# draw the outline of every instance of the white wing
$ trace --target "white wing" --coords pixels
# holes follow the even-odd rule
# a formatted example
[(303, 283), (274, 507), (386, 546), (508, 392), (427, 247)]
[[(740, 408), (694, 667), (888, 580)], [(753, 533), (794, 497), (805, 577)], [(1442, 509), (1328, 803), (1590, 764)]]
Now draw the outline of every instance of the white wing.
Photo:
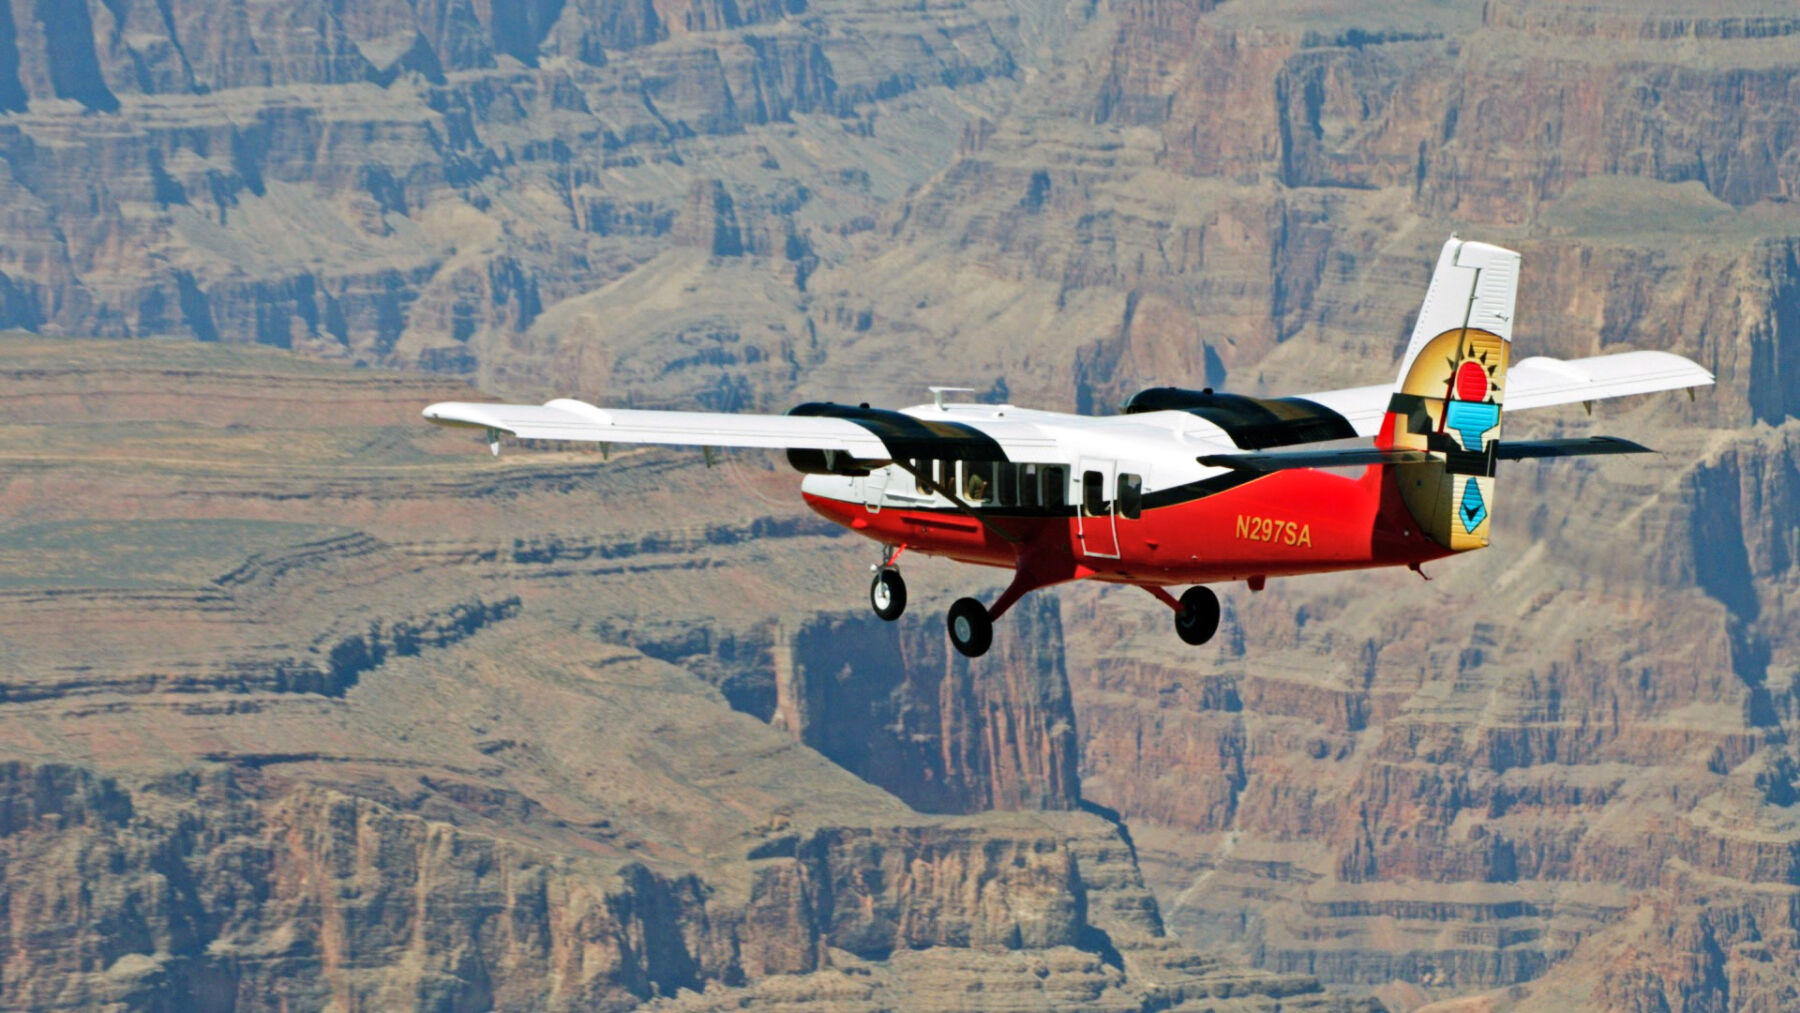
[[(1663, 351), (1635, 351), (1570, 360), (1531, 356), (1514, 364), (1508, 369), (1504, 405), (1507, 412), (1709, 385), (1716, 379), (1710, 372), (1683, 356)], [(1301, 395), (1346, 417), (1360, 437), (1378, 434), (1394, 387), (1390, 383)]]
[(864, 461), (938, 457), (977, 460), (1025, 460), (1056, 445), (1054, 439), (1030, 423), (976, 418), (942, 419), (893, 411), (832, 405), (808, 405), (786, 415), (604, 409), (574, 399), (556, 399), (541, 406), (447, 401), (426, 407), (423, 417), (437, 424), (477, 428), (527, 439), (833, 451)]
[[(803, 405), (798, 414), (778, 415), (604, 409), (573, 399), (557, 399), (542, 405), (453, 402), (433, 403), (423, 413), (433, 423), (477, 428), (527, 439), (830, 451), (862, 461), (941, 457), (974, 460), (1028, 460), (1056, 447), (1056, 439), (1029, 422), (973, 417), (958, 412), (953, 421), (925, 408), (918, 414), (830, 405)], [(1715, 381), (1711, 373), (1682, 356), (1660, 351), (1636, 351), (1572, 360), (1531, 357), (1517, 363), (1508, 370), (1505, 407), (1512, 411), (1708, 385)], [(1305, 394), (1301, 398), (1342, 416), (1359, 437), (1378, 434), (1394, 387), (1390, 383)], [(1292, 440), (1279, 440), (1258, 446), (1275, 446)]]
[(857, 458), (878, 459), (887, 457), (884, 443), (865, 427), (844, 419), (825, 417), (604, 409), (573, 399), (555, 399), (543, 405), (444, 402), (428, 406), (423, 416), (434, 423), (487, 429), (524, 439), (657, 444), (721, 447), (793, 448), (841, 451)]
[(1532, 357), (1517, 362), (1508, 370), (1504, 409), (1510, 411), (1710, 385), (1716, 381), (1712, 373), (1682, 356), (1662, 351), (1635, 351), (1573, 360)]

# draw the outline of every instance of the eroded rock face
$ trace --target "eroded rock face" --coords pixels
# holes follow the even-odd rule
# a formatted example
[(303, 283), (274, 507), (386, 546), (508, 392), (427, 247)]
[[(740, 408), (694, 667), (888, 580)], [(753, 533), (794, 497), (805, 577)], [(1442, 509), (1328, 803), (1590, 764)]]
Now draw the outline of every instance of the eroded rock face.
[[(1660, 459), (1516, 466), (1505, 475), (1495, 549), (1412, 576), (1327, 577), (1231, 595), (1221, 639), (1199, 654), (1175, 650), (1160, 609), (1080, 587), (1063, 593), (1062, 655), (1048, 614), (1020, 606), (987, 668), (947, 656), (923, 602), (916, 628), (855, 620), (868, 554), (806, 518), (765, 506), (792, 489), (754, 460), (702, 475), (653, 455), (411, 466), (462, 448), (349, 430), (277, 449), (229, 426), (344, 409), (332, 380), (250, 409), (202, 397), (145, 430), (131, 472), (59, 439), (69, 417), (100, 410), (75, 375), (19, 404), (20, 444), (79, 459), (10, 473), (0, 499), (13, 518), (93, 520), (115, 544), (184, 542), (170, 516), (309, 525), (332, 530), (233, 529), (216, 570), (136, 553), (128, 581), (33, 562), (98, 535), (34, 529), (8, 553), (31, 578), (5, 590), (14, 729), (32, 758), (106, 768), (104, 741), (185, 771), (195, 756), (145, 731), (141, 695), (176, 713), (216, 763), (241, 756), (400, 811), (422, 788), (392, 772), (459, 749), (458, 771), (431, 770), (419, 819), (515, 821), (592, 770), (593, 728), (570, 731), (570, 758), (542, 767), (542, 730), (502, 725), (510, 704), (447, 712), (461, 742), (377, 757), (327, 722), (271, 733), (311, 707), (358, 707), (376, 673), (405, 673), (536, 621), (688, 667), (747, 723), (781, 714), (784, 731), (732, 756), (810, 743), (913, 805), (948, 812), (1098, 802), (1129, 820), (1172, 928), (1269, 969), (1303, 970), (1410, 1005), (1491, 988), (1493, 1002), (1633, 1008), (1782, 1008), (1791, 953), (1793, 639), (1796, 294), (1793, 18), (1753, 6), (1605, 11), (1537, 1), (1350, 11), (1150, 2), (1056, 8), (672, 3), (241, 5), (11, 2), (0, 7), (0, 321), (50, 332), (189, 336), (470, 375), (488, 390), (664, 407), (773, 408), (816, 397), (913, 404), (924, 382), (969, 382), (1021, 403), (1101, 412), (1153, 382), (1286, 392), (1388, 379), (1443, 235), (1455, 229), (1524, 250), (1518, 353), (1578, 356), (1644, 346), (1687, 353), (1720, 375), (1713, 392), (1509, 419), (1509, 433), (1631, 435), (1662, 450)], [(871, 898), (880, 919), (804, 999), (901, 1006), (982, 975), (1041, 1002), (1124, 996), (1098, 942), (987, 952), (944, 946), (872, 956), (920, 926)], [(722, 834), (748, 854), (808, 793), (756, 782), (745, 841), (655, 799), (627, 798), (574, 818), (612, 858), (673, 848), (663, 882), (694, 874)], [(797, 999), (749, 968), (820, 967), (832, 946), (782, 930), (744, 968), (747, 985), (671, 1004)], [(824, 903), (795, 858), (773, 855), (768, 908)], [(443, 389), (390, 380), (384, 426), (402, 427)], [(198, 424), (211, 448), (267, 465), (185, 473)], [(109, 396), (141, 408), (161, 395), (128, 379), (135, 366), (102, 376)], [(558, 771), (552, 785), (467, 783), (492, 768)], [(903, 811), (831, 781), (879, 815), (838, 829), (852, 838)], [(190, 638), (203, 660), (156, 632), (179, 615)], [(329, 677), (337, 644), (358, 659), (354, 681)], [(885, 877), (897, 844), (855, 847)], [(301, 497), (283, 476), (298, 462), (319, 469)], [(541, 630), (504, 646), (523, 658), (544, 650)], [(959, 933), (1009, 924), (962, 912)], [(814, 849), (829, 820), (794, 833)]]
[(949, 648), (935, 614), (888, 625), (872, 615), (814, 620), (776, 644), (777, 701), (773, 721), (838, 764), (927, 812), (976, 812), (994, 809), (1074, 808), (1080, 799), (1073, 712), (1061, 659), (1063, 645), (1059, 603), (1053, 596), (1030, 599), (1007, 617), (989, 660), (974, 664)]
[[(1785, 113), (1764, 119), (1755, 103), (1702, 115), (1720, 95), (1786, 93), (1796, 72), (1784, 20), (1747, 7), (1709, 19), (1656, 10), (1618, 15), (1540, 4), (1389, 14), (1318, 11), (1302, 26), (1271, 13), (1197, 4), (1120, 7), (1120, 35), (1075, 101), (1091, 99), (1106, 139), (1047, 151), (1057, 114), (1016, 111), (972, 135), (958, 164), (911, 198), (902, 231), (918, 263), (932, 250), (1026, 298), (1056, 299), (1072, 378), (1054, 378), (1008, 360), (1008, 388), (1060, 391), (1066, 403), (1102, 411), (1137, 386), (1197, 380), (1281, 392), (1390, 377), (1442, 235), (1489, 233), (1525, 252), (1518, 354), (1589, 355), (1638, 346), (1677, 349), (1717, 370), (1720, 385), (1691, 403), (1676, 398), (1517, 418), (1529, 435), (1636, 432), (1665, 456), (1624, 466), (1516, 467), (1504, 476), (1501, 539), (1489, 553), (1428, 568), (1432, 584), (1382, 574), (1292, 582), (1257, 595), (1230, 594), (1219, 644), (1181, 655), (1129, 596), (1066, 592), (1084, 627), (1068, 639), (1087, 799), (1118, 809), (1132, 825), (1172, 928), (1261, 963), (1375, 990), (1402, 1007), (1493, 988), (1491, 1002), (1646, 1008), (1780, 1008), (1785, 988), (1760, 962), (1791, 962), (1791, 918), (1759, 905), (1764, 885), (1789, 879), (1790, 584), (1793, 306), (1786, 141), (1738, 151), (1737, 137), (1785, 137)], [(1645, 951), (1693, 969), (1667, 988), (1652, 984)], [(950, 295), (941, 327), (1003, 301)], [(1708, 922), (1700, 898), (1734, 913)]]
[[(691, 247), (708, 256), (762, 255), (785, 261), (802, 288), (813, 239), (866, 216), (872, 188), (892, 192), (934, 171), (930, 160), (892, 160), (879, 182), (858, 164), (924, 133), (922, 121), (876, 143), (856, 124), (885, 107), (900, 125), (943, 100), (916, 98), (921, 89), (1005, 81), (1014, 73), (1016, 39), (1004, 10), (885, 11), (798, 4), (621, 0), (335, 4), (13, 0), (0, 24), (0, 109), (18, 114), (0, 129), (13, 225), (0, 275), (0, 325), (120, 337), (177, 334), (469, 374), (533, 368), (509, 353), (548, 307), (609, 284), (659, 254)], [(741, 162), (755, 177), (687, 169), (682, 148), (734, 150), (714, 168)], [(868, 152), (818, 151), (805, 136), (824, 133)], [(752, 341), (771, 352), (784, 337), (759, 331)], [(921, 136), (923, 150), (948, 150), (949, 140)], [(530, 359), (551, 351), (534, 338)]]
[(303, 787), (282, 791), (253, 773), (212, 772), (174, 775), (133, 793), (78, 766), (11, 764), (4, 772), (10, 968), (4, 999), (12, 1007), (51, 1008), (122, 1002), (135, 1008), (279, 1009), (284, 1003), (580, 1009), (627, 1007), (658, 994), (817, 970), (831, 947), (879, 960), (895, 950), (950, 946), (1010, 950), (1078, 947), (1090, 932), (1076, 856), (1055, 832), (1008, 839), (981, 828), (919, 827), (823, 831), (773, 842), (752, 863), (748, 902), (734, 905), (698, 876), (658, 874), (641, 862), (607, 862), (477, 834), (339, 792)]
[[(820, 707), (845, 708), (845, 687), (793, 707), (796, 725), (773, 727), (734, 681), (784, 670), (830, 686), (831, 630), (848, 624), (829, 586), (866, 582), (866, 554), (824, 531), (791, 494), (795, 479), (741, 458), (695, 469), (664, 453), (488, 455), (484, 448), (417, 422), (419, 404), (472, 393), (445, 381), (329, 366), (270, 350), (209, 344), (76, 342), (14, 337), (0, 341), (9, 426), (29, 435), (32, 457), (0, 486), (0, 632), (0, 743), (0, 1004), (10, 1008), (273, 1009), (304, 1007), (595, 1009), (754, 1003), (953, 1009), (987, 986), (1029, 1008), (1131, 1010), (1224, 995), (1248, 1010), (1370, 1008), (1329, 996), (1312, 977), (1251, 970), (1195, 952), (1167, 935), (1125, 830), (1103, 816), (1076, 811), (1068, 683), (1038, 672), (1060, 638), (1056, 602), (1034, 603), (991, 672), (946, 664), (935, 683), (890, 655), (928, 644), (921, 625), (852, 659), (878, 691), (855, 727), (878, 747), (855, 774), (801, 742), (836, 748)], [(795, 636), (765, 637), (770, 609), (807, 617)], [(959, 815), (926, 815), (872, 781), (880, 781)], [(721, 479), (742, 499), (702, 495)], [(903, 735), (886, 726), (917, 708)]]

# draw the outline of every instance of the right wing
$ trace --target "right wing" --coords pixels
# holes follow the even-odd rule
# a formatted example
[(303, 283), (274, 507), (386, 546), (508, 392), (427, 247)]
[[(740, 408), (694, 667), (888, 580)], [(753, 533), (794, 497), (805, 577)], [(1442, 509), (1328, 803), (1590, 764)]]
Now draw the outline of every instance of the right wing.
[[(1632, 351), (1570, 360), (1533, 356), (1513, 364), (1507, 372), (1504, 405), (1507, 412), (1709, 385), (1715, 383), (1712, 373), (1683, 356), (1663, 351)], [(1390, 383), (1301, 395), (1306, 399), (1345, 417), (1357, 436), (1375, 436), (1380, 430), (1394, 386)]]
[(1625, 352), (1565, 361), (1541, 356), (1528, 357), (1512, 365), (1506, 378), (1505, 409), (1511, 411), (1710, 385), (1716, 381), (1712, 373), (1685, 357), (1669, 352), (1649, 350)]
[(951, 458), (980, 461), (1020, 460), (1055, 447), (1055, 441), (1030, 423), (981, 419), (956, 421), (922, 418), (891, 410), (824, 404), (805, 404), (784, 415), (605, 409), (573, 399), (555, 399), (541, 406), (460, 402), (440, 402), (424, 409), (424, 417), (437, 424), (488, 430), (491, 440), (502, 433), (525, 439), (678, 445), (702, 447), (743, 447), (836, 452), (860, 462), (884, 462), (900, 458)]

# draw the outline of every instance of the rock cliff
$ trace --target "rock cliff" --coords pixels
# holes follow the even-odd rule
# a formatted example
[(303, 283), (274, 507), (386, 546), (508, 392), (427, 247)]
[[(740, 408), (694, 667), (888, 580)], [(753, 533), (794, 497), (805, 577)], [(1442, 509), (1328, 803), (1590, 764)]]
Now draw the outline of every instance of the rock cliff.
[[(0, 322), (56, 335), (197, 337), (128, 354), (17, 345), (5, 410), (13, 463), (0, 489), (7, 718), (21, 778), (83, 783), (76, 826), (9, 837), (77, 861), (90, 819), (187, 840), (167, 783), (220, 797), (219, 835), (297, 875), (327, 859), (272, 843), (325, 812), (367, 813), (371, 842), (470, 886), (431, 895), (474, 911), (407, 924), (460, 934), (406, 964), (406, 997), (381, 992), (405, 926), (363, 927), (353, 905), (252, 870), (234, 874), (303, 914), (230, 931), (124, 920), (83, 965), (21, 987), (181, 1007), (265, 974), (235, 939), (296, 962), (318, 1001), (568, 1003), (957, 1005), (963, 983), (990, 982), (996, 1004), (1172, 1005), (1245, 987), (1253, 1003), (1297, 987), (1296, 971), (1409, 1008), (1459, 997), (1501, 1008), (1777, 1009), (1792, 1004), (1795, 664), (1800, 302), (1795, 16), (1779, 4), (1404, 3), (1366, 11), (1325, 3), (1128, 2), (1099, 5), (635, 2), (310, 4), (15, 0), (0, 7)], [(1509, 432), (1630, 435), (1664, 452), (1648, 460), (1517, 465), (1506, 472), (1494, 550), (1410, 574), (1311, 579), (1228, 593), (1224, 635), (1196, 656), (1139, 599), (1075, 587), (1013, 615), (987, 665), (949, 658), (930, 619), (985, 578), (941, 563), (911, 562), (918, 623), (878, 629), (859, 611), (869, 554), (792, 509), (791, 480), (746, 454), (709, 473), (664, 453), (488, 459), (451, 436), (412, 434), (416, 405), (461, 389), (445, 381), (257, 358), (248, 343), (473, 379), (490, 393), (730, 410), (830, 397), (913, 404), (924, 382), (967, 382), (1022, 403), (1099, 412), (1153, 382), (1287, 392), (1391, 377), (1436, 247), (1453, 228), (1524, 251), (1519, 351), (1570, 356), (1649, 346), (1687, 353), (1720, 375), (1713, 392), (1520, 417)], [(574, 679), (586, 715), (676, 683), (714, 757), (631, 799), (612, 794), (593, 744), (642, 730), (594, 723), (563, 744), (513, 710)], [(866, 887), (867, 921), (837, 924), (834, 861), (888, 884), (903, 853), (934, 869), (971, 841), (1025, 857), (1017, 908), (963, 903), (950, 915), (898, 887)], [(1124, 818), (1173, 941), (1098, 924), (1081, 849), (1122, 838), (1079, 813), (1008, 822), (983, 809), (1089, 805)], [(188, 877), (185, 842), (118, 863), (117, 907), (227, 920), (238, 900), (162, 901)], [(495, 679), (492, 695), (448, 710), (449, 739), (393, 715), (444, 713), (387, 681), (447, 661)], [(501, 916), (526, 868), (572, 861), (552, 913)], [(417, 858), (423, 842), (495, 856), (482, 873)], [(553, 642), (559, 662), (508, 688), (507, 663)], [(554, 965), (567, 992), (504, 993)], [(341, 925), (292, 951), (268, 936), (324, 930), (327, 899)], [(806, 757), (806, 777), (765, 779), (767, 757)], [(1155, 993), (1181, 967), (1215, 983)], [(1142, 885), (1108, 895), (1127, 911), (1151, 905)], [(1186, 945), (1262, 967), (1231, 972)]]
[[(1066, 644), (1081, 741), (1083, 794), (1129, 820), (1173, 929), (1266, 967), (1310, 972), (1405, 1007), (1482, 990), (1500, 1008), (1781, 1008), (1791, 965), (1789, 749), (1792, 421), (1791, 124), (1763, 95), (1791, 90), (1798, 68), (1784, 20), (1744, 6), (1705, 20), (1657, 7), (1625, 13), (1565, 5), (1405, 6), (1377, 13), (1199, 4), (1123, 5), (1090, 73), (971, 131), (956, 162), (895, 212), (898, 246), (881, 257), (917, 274), (915, 320), (956, 342), (966, 319), (1021, 338), (989, 353), (1014, 397), (1104, 411), (1138, 386), (1172, 381), (1284, 392), (1390, 376), (1437, 243), (1454, 227), (1524, 250), (1520, 353), (1578, 356), (1637, 346), (1677, 349), (1715, 368), (1721, 384), (1692, 403), (1673, 398), (1517, 420), (1530, 435), (1637, 432), (1665, 453), (1653, 463), (1515, 467), (1495, 551), (1429, 569), (1434, 583), (1381, 575), (1300, 581), (1228, 597), (1225, 635), (1202, 654), (1178, 653), (1159, 617), (1129, 596), (1071, 589), (1064, 607), (1090, 618)], [(827, 267), (812, 277), (813, 292), (849, 291)], [(1662, 983), (1651, 969), (1673, 963), (1694, 968)], [(1030, 302), (1056, 308), (1026, 325)]]
[[(1166, 933), (1125, 829), (1101, 814), (1075, 811), (1073, 720), (1054, 601), (1037, 604), (993, 671), (952, 664), (918, 626), (848, 660), (829, 633), (851, 625), (833, 588), (866, 572), (865, 556), (769, 492), (793, 480), (747, 457), (710, 472), (665, 453), (488, 455), (476, 444), (417, 422), (419, 403), (471, 393), (456, 383), (327, 365), (256, 347), (30, 339), (0, 338), (9, 394), (0, 423), (16, 439), (0, 494), (0, 667), (0, 1007), (192, 1010), (317, 1008), (544, 1009), (712, 1008), (785, 1003), (810, 1008), (965, 1008), (972, 990), (993, 989), (995, 1004), (1037, 1009), (1356, 1009), (1308, 976), (1253, 970), (1187, 948)], [(790, 632), (769, 632), (770, 605), (811, 618)], [(936, 652), (937, 670), (901, 663), (909, 651)], [(737, 498), (699, 496), (721, 479)]]

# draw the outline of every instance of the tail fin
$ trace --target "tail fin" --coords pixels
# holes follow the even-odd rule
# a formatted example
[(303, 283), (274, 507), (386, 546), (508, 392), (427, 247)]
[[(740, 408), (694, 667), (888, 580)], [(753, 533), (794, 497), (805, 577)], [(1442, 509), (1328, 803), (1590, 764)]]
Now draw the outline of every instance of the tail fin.
[(1481, 548), (1488, 544), (1496, 460), (1520, 262), (1518, 252), (1453, 238), (1444, 245), (1411, 338), (1377, 447), (1430, 451), (1430, 462), (1395, 466), (1394, 475), (1408, 510), (1429, 536), (1453, 552)]

